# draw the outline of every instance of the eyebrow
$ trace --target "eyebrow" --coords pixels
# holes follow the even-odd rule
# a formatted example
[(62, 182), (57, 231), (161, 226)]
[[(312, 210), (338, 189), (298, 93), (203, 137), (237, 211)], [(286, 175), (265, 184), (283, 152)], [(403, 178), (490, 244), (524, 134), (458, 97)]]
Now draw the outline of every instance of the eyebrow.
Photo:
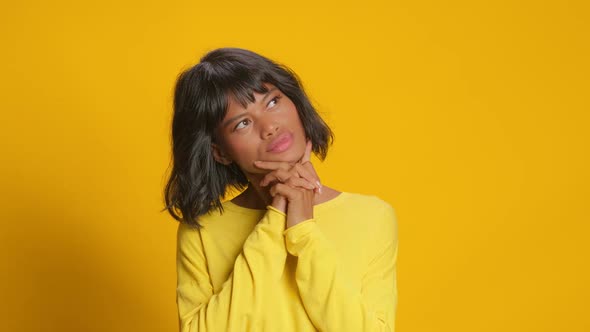
[(272, 88), (268, 91), (266, 93), (261, 101), (262, 102), (263, 102), (269, 97), (271, 93), (277, 90), (277, 89), (278, 88), (274, 87)]
[[(243, 116), (247, 114), (247, 112), (243, 112), (227, 120), (223, 123), (222, 127), (226, 127), (233, 122)], [(275, 87), (272, 88), (266, 92), (264, 96), (259, 103), (263, 102), (269, 97), (271, 93), (277, 90), (279, 90)]]

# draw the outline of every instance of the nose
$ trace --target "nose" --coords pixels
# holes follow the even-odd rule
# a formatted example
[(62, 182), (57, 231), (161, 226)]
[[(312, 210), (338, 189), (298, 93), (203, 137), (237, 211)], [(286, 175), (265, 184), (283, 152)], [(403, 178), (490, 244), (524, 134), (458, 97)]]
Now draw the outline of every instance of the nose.
[(268, 119), (262, 123), (261, 132), (261, 138), (263, 139), (267, 139), (272, 137), (278, 132), (279, 128), (280, 127), (278, 123), (272, 119)]

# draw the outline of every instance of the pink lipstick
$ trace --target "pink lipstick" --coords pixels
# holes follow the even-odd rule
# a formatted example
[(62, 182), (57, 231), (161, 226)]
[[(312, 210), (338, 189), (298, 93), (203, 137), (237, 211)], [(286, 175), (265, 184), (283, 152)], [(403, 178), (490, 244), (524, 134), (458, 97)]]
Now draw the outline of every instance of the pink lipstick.
[(287, 132), (282, 134), (281, 134), (276, 138), (272, 141), (270, 143), (267, 148), (267, 152), (278, 153), (282, 152), (286, 150), (291, 146), (293, 142), (293, 135)]

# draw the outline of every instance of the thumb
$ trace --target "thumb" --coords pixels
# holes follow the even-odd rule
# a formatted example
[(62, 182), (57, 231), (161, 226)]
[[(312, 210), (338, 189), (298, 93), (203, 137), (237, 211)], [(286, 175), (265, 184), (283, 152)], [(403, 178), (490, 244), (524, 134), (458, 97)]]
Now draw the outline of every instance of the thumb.
[(312, 149), (312, 145), (311, 140), (307, 140), (304, 154), (300, 161), (300, 163), (304, 163), (310, 161), (311, 153)]

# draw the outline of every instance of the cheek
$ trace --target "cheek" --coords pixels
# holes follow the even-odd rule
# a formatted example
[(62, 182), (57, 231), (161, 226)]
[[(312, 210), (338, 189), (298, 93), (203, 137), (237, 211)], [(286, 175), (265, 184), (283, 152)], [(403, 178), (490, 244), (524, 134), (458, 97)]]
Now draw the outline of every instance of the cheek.
[(300, 118), (296, 107), (294, 103), (290, 102), (289, 103), (289, 108), (288, 113), (289, 117), (289, 121), (296, 124), (301, 124)]
[(231, 140), (232, 141), (227, 142), (227, 149), (230, 156), (239, 163), (248, 161), (253, 158), (256, 153), (255, 148), (256, 145), (252, 138), (247, 135), (244, 135)]
[(296, 109), (293, 109), (293, 110), (290, 117), (290, 121), (296, 125), (298, 129), (302, 132), (304, 132), (304, 129), (300, 118), (298, 114)]

